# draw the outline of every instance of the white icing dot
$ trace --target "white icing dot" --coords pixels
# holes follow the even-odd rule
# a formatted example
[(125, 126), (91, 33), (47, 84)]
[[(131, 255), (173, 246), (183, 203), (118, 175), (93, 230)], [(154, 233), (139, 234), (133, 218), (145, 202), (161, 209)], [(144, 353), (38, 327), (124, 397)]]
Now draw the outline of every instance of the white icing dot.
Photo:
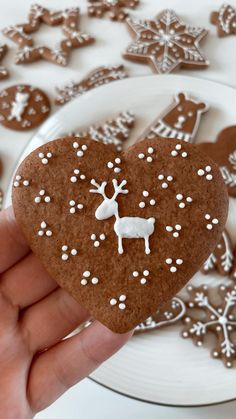
[(68, 259), (68, 255), (66, 254), (62, 254), (61, 258), (63, 259), (61, 260), (65, 260), (64, 261)]
[(149, 196), (149, 192), (147, 191), (143, 191), (143, 195), (144, 197), (148, 197)]
[(171, 258), (167, 258), (166, 261), (167, 264), (171, 264), (172, 263), (172, 259)]
[(177, 144), (175, 148), (177, 150), (181, 150), (182, 146), (179, 144)]
[(145, 206), (145, 202), (140, 202), (139, 205), (140, 208), (144, 208)]
[(120, 168), (116, 167), (114, 170), (115, 173), (118, 173), (122, 170)]
[(140, 283), (142, 284), (146, 284), (147, 281), (146, 278), (141, 278)]
[(91, 284), (95, 284), (94, 285), (98, 283), (99, 282), (98, 278), (94, 277), (95, 278), (92, 278), (91, 282), (93, 283)]
[(212, 230), (213, 228), (212, 224), (207, 224), (206, 228), (209, 230)]
[(133, 273), (133, 277), (138, 277), (139, 276), (139, 272), (138, 271), (134, 271)]
[(96, 240), (96, 235), (93, 233), (91, 236), (91, 240)]
[(73, 175), (70, 179), (72, 183), (73, 183), (77, 182), (77, 178), (74, 176)]
[(73, 200), (72, 199), (69, 203), (70, 206), (74, 206), (75, 205), (75, 201)]
[(77, 149), (79, 146), (78, 142), (74, 142), (73, 144), (73, 148)]
[(80, 174), (80, 179), (83, 180), (85, 180), (86, 176), (82, 174), (81, 176)]
[(183, 158), (186, 158), (188, 156), (187, 152), (183, 152), (182, 155)]
[(152, 147), (148, 147), (148, 153), (151, 154), (155, 151), (154, 150)]
[(38, 233), (39, 236), (43, 236), (44, 232), (41, 230), (39, 230)]
[(82, 147), (81, 147), (83, 151), (86, 151), (88, 147), (86, 145), (82, 145)]
[(209, 220), (211, 218), (210, 215), (211, 214), (206, 214), (205, 217), (206, 220)]
[(127, 307), (126, 306), (124, 303), (120, 303), (119, 306), (120, 309), (123, 310)]
[(177, 259), (176, 262), (179, 266), (180, 265), (183, 263), (183, 260), (181, 259)]
[(50, 152), (48, 152), (47, 155), (48, 158), (51, 158), (52, 157), (52, 153)]
[(121, 159), (120, 158), (116, 158), (115, 161), (116, 164), (120, 164), (121, 163)]
[(100, 237), (100, 238), (102, 241), (105, 240), (105, 234), (101, 234)]
[(24, 186), (29, 186), (29, 181), (28, 180), (24, 180), (23, 183)]
[(77, 207), (79, 209), (83, 209), (83, 204), (78, 204)]
[(50, 237), (51, 235), (52, 237), (52, 232), (53, 231), (50, 230), (46, 231), (46, 236)]
[(147, 157), (147, 162), (152, 162), (153, 161), (152, 157), (148, 156), (150, 157)]
[(210, 181), (214, 178), (213, 177), (211, 174), (207, 174), (206, 179)]
[(41, 221), (41, 228), (46, 228), (47, 225), (46, 224), (44, 220), (42, 223)]
[(170, 272), (175, 273), (177, 270), (178, 269), (174, 266), (173, 266), (171, 267), (170, 268)]
[(156, 203), (157, 202), (153, 199), (150, 200), (150, 205), (154, 206)]
[(18, 181), (15, 181), (13, 185), (15, 186), (13, 187), (19, 187), (19, 185), (20, 185)]
[(204, 171), (203, 169), (199, 169), (197, 173), (198, 173), (199, 176), (203, 176), (205, 172)]
[(87, 286), (88, 281), (87, 280), (83, 278), (81, 281), (81, 285), (85, 286), (86, 284)]
[(169, 226), (166, 226), (166, 231), (171, 232), (173, 231), (173, 227)]
[(43, 153), (39, 153), (38, 156), (40, 158), (44, 158), (44, 154)]
[(177, 200), (182, 200), (183, 199), (183, 195), (181, 194), (177, 194), (176, 196)]
[(126, 296), (125, 295), (121, 295), (119, 298), (119, 301), (124, 302), (126, 300)]
[(211, 166), (206, 166), (205, 170), (208, 172), (211, 172), (212, 169)]
[(40, 197), (36, 197), (34, 201), (37, 203), (40, 203), (41, 200)]
[(83, 157), (84, 154), (82, 150), (79, 150), (77, 153), (78, 158), (79, 157)]
[(193, 201), (191, 197), (187, 197), (186, 200), (186, 201), (191, 203)]
[(108, 168), (113, 168), (113, 166), (114, 166), (112, 162), (108, 162), (107, 165)]
[(219, 223), (219, 220), (215, 218), (212, 220), (213, 225), (214, 223), (215, 225)]
[(179, 237), (179, 233), (178, 232), (174, 232), (173, 235), (174, 238), (178, 238)]
[(185, 203), (181, 202), (179, 205), (180, 208), (185, 208)]
[(79, 169), (75, 169), (74, 172), (74, 174), (78, 175), (80, 172), (80, 170)]
[(94, 243), (94, 247), (99, 247), (100, 246), (100, 242), (99, 241), (95, 241)]
[(72, 214), (74, 214), (76, 211), (77, 210), (73, 207), (74, 208), (70, 208), (69, 212)]
[(42, 162), (44, 165), (48, 164), (48, 159), (44, 158), (43, 157)]
[(110, 300), (110, 304), (113, 306), (117, 304), (117, 300), (113, 298)]
[(179, 153), (175, 150), (174, 149), (171, 153), (172, 156), (176, 157), (178, 154)]
[(19, 175), (17, 175), (16, 178), (17, 181), (21, 180), (21, 176)]
[(62, 251), (64, 251), (68, 250), (68, 246), (67, 245), (63, 245), (62, 247)]
[(75, 256), (76, 254), (77, 256), (77, 250), (76, 249), (72, 249), (71, 251), (71, 255)]
[(42, 196), (45, 194), (45, 190), (40, 190), (39, 195)]
[(45, 202), (48, 203), (51, 201), (51, 198), (48, 196), (45, 197)]
[(167, 180), (169, 181), (173, 181), (173, 177), (171, 176), (167, 176)]
[(164, 179), (164, 175), (162, 174), (161, 173), (158, 177), (159, 180), (163, 180)]
[(146, 269), (143, 273), (144, 276), (148, 276), (149, 275), (149, 271), (147, 270)]
[(168, 187), (168, 185), (165, 181), (163, 184), (162, 182), (162, 187), (163, 189), (167, 189)]
[(85, 271), (83, 274), (84, 277), (86, 278), (90, 277), (91, 274), (90, 271)]
[(140, 153), (138, 156), (139, 159), (142, 159), (146, 156), (142, 153)]
[(181, 225), (177, 224), (175, 226), (176, 230), (180, 231), (182, 229)]

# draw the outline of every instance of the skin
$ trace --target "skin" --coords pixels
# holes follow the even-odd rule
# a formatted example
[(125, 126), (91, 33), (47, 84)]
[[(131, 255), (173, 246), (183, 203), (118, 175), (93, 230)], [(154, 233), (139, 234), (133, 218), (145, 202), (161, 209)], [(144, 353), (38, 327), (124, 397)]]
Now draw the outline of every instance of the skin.
[(84, 378), (125, 344), (133, 332), (121, 335), (113, 333), (96, 320), (80, 333), (61, 341), (73, 330), (90, 317), (88, 312), (78, 304), (75, 300), (59, 287), (55, 281), (48, 275), (38, 259), (30, 250), (16, 223), (12, 209), (8, 208), (0, 213), (0, 364), (0, 419), (30, 419), (38, 412), (51, 404), (72, 386)]

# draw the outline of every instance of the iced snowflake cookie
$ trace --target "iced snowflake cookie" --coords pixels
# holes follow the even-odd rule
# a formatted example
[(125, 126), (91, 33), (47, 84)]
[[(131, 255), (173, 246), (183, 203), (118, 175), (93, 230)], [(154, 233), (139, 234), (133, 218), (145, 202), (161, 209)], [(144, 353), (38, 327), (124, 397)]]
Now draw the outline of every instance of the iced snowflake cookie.
[[(1, 80), (5, 79), (9, 77), (9, 73), (7, 69), (5, 67), (1, 66), (0, 67), (0, 80)], [(2, 61), (5, 56), (7, 52), (8, 48), (6, 44), (1, 44), (0, 47), (0, 62)]]
[(185, 324), (185, 328), (182, 334), (183, 338), (191, 338), (197, 346), (201, 347), (203, 345), (205, 338), (211, 334), (215, 335), (216, 342), (211, 352), (213, 358), (222, 360), (227, 368), (231, 368), (236, 357), (236, 341), (235, 337), (236, 325), (236, 286), (228, 287), (221, 285), (219, 287), (209, 288), (206, 286), (195, 288), (191, 286), (186, 287), (190, 297), (187, 306), (187, 314), (184, 320)]
[(186, 307), (184, 301), (179, 297), (174, 297), (153, 315), (148, 318), (143, 322), (138, 325), (135, 329), (135, 333), (140, 333), (147, 332), (172, 325), (176, 323), (183, 318), (186, 312)]
[[(94, 38), (87, 34), (79, 30), (79, 23), (80, 13), (79, 8), (74, 7), (66, 10), (53, 12), (39, 5), (35, 4), (31, 6), (29, 14), (28, 21), (25, 23), (7, 27), (3, 30), (3, 34), (14, 42), (19, 45), (19, 49), (16, 55), (15, 64), (26, 64), (43, 59), (62, 66), (67, 65), (71, 51), (76, 48), (81, 48), (94, 42)], [(59, 45), (52, 49), (46, 46), (40, 45), (36, 46), (32, 37), (31, 34), (39, 30), (42, 23), (51, 26), (56, 26), (61, 25), (64, 37), (60, 40)]]
[(138, 6), (139, 2), (139, 0), (88, 0), (89, 4), (88, 9), (88, 15), (92, 17), (97, 17), (99, 18), (104, 16), (108, 11), (110, 19), (116, 21), (121, 21), (125, 20), (128, 16), (128, 12), (127, 12), (123, 9), (128, 8), (129, 8), (133, 9)]
[[(113, 149), (91, 139), (67, 137), (47, 143), (30, 154), (18, 168), (13, 185), (13, 201), (16, 218), (31, 247), (53, 278), (78, 301), (90, 311), (92, 316), (117, 333), (126, 332), (145, 320), (179, 291), (200, 268), (220, 239), (227, 218), (228, 202), (227, 192), (218, 167), (209, 158), (199, 152), (196, 146), (174, 140), (152, 140), (140, 142), (118, 155)], [(210, 181), (198, 175), (198, 171), (210, 165), (212, 177)], [(218, 221), (210, 231), (207, 227), (206, 213)]]
[(124, 79), (128, 76), (125, 70), (123, 65), (119, 65), (117, 66), (102, 66), (92, 71), (83, 79), (77, 83), (72, 82), (68, 84), (63, 87), (57, 88), (57, 92), (58, 94), (55, 100), (55, 105), (62, 105), (81, 95), (89, 90), (102, 85), (107, 84), (113, 81)]
[[(229, 195), (236, 198), (236, 140), (235, 142), (236, 134), (236, 126), (230, 126), (221, 131), (217, 138), (215, 143), (203, 143), (198, 145), (199, 149), (205, 153), (211, 158), (219, 165), (224, 181), (227, 186)], [(204, 176), (204, 174), (201, 175)]]
[(28, 85), (14, 85), (0, 92), (0, 123), (6, 127), (15, 130), (26, 130), (33, 129), (44, 121), (48, 116), (50, 112), (50, 103), (48, 98), (45, 93), (41, 90)]
[(173, 138), (187, 142), (194, 142), (203, 114), (208, 110), (208, 105), (205, 103), (198, 100), (194, 100), (185, 93), (180, 93), (174, 97), (173, 103), (158, 116), (142, 134), (139, 140), (148, 139), (153, 139), (157, 137), (168, 138)]
[[(229, 235), (226, 230), (224, 230), (220, 241), (217, 245), (214, 251), (205, 262), (203, 265), (202, 270), (203, 273), (207, 274), (213, 271), (217, 271), (220, 275), (224, 276), (228, 276), (232, 270), (234, 257), (233, 254), (233, 245)], [(214, 227), (214, 223), (218, 220), (210, 220), (209, 215), (206, 215), (206, 222), (208, 218), (210, 223), (206, 226), (210, 231)]]
[[(100, 125), (92, 125), (86, 130), (82, 132), (78, 133), (72, 133), (76, 137), (88, 137), (96, 141), (102, 142), (104, 144), (112, 146), (119, 152), (122, 150), (124, 142), (128, 140), (130, 137), (132, 129), (135, 123), (135, 117), (133, 113), (129, 111), (120, 113), (115, 119), (108, 120), (104, 124)], [(117, 171), (119, 166), (120, 165), (114, 162), (114, 167), (117, 166)]]
[(179, 18), (173, 10), (163, 10), (154, 20), (137, 20), (127, 19), (128, 28), (135, 39), (128, 47), (126, 51), (123, 55), (124, 58), (130, 60), (140, 63), (149, 64), (154, 73), (169, 73), (179, 68), (196, 69), (203, 69), (208, 67), (209, 63), (203, 55), (199, 45), (201, 40), (209, 33), (204, 29), (187, 25)]
[(212, 12), (210, 18), (211, 23), (215, 25), (217, 28), (217, 33), (219, 37), (224, 37), (232, 34), (236, 34), (236, 9), (230, 5), (226, 4), (225, 4), (220, 7), (220, 8), (218, 12)]

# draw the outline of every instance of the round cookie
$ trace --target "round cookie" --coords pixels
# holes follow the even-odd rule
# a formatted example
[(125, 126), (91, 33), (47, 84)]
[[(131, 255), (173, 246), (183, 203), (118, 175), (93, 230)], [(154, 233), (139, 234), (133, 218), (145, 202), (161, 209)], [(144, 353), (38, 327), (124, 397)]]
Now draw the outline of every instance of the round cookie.
[(41, 89), (33, 87), (29, 85), (14, 85), (0, 92), (0, 123), (7, 128), (21, 131), (33, 129), (39, 125), (48, 117), (51, 108), (49, 100), (46, 94)]
[[(32, 250), (40, 259), (51, 276), (96, 318), (116, 333), (126, 332), (145, 320), (180, 290), (200, 268), (219, 241), (227, 218), (228, 200), (226, 188), (217, 165), (191, 144), (172, 140), (158, 139), (140, 142), (119, 154), (111, 147), (87, 138), (75, 138), (68, 137), (49, 142), (31, 153), (18, 168), (13, 187), (13, 202), (16, 218)], [(211, 178), (199, 177), (198, 172), (207, 166), (211, 173)], [(206, 220), (205, 215), (210, 214), (210, 219)], [(207, 227), (212, 222), (212, 229)]]

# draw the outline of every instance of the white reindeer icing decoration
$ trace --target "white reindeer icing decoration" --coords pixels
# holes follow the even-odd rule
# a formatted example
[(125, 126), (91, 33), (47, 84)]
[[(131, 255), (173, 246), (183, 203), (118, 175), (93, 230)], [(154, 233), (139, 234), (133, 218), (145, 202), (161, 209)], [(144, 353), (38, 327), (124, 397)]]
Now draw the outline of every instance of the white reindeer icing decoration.
[(125, 189), (121, 189), (127, 184), (127, 180), (123, 180), (119, 186), (116, 179), (112, 180), (115, 192), (112, 198), (108, 198), (105, 193), (105, 188), (108, 182), (103, 182), (100, 186), (93, 178), (90, 183), (98, 189), (91, 189), (89, 192), (101, 194), (104, 200), (95, 211), (95, 217), (99, 220), (104, 220), (109, 218), (115, 216), (116, 220), (114, 224), (114, 230), (118, 237), (118, 250), (119, 254), (123, 254), (122, 238), (132, 239), (143, 238), (145, 241), (145, 253), (150, 255), (149, 238), (153, 233), (154, 231), (155, 218), (152, 217), (148, 219), (137, 217), (120, 217), (118, 210), (118, 204), (116, 201), (117, 196), (120, 194), (127, 194), (129, 190)]
[(8, 118), (8, 120), (11, 120), (16, 119), (19, 123), (22, 119), (22, 114), (23, 114), (25, 109), (28, 105), (29, 94), (27, 93), (17, 92), (15, 98), (15, 99), (12, 103), (11, 113)]

